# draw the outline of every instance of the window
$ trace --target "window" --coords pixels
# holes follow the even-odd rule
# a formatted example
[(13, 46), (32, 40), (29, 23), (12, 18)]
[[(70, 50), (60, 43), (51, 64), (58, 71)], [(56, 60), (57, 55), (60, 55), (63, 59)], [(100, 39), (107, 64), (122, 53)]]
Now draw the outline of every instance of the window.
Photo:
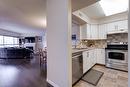
[(19, 38), (15, 37), (5, 36), (0, 36), (0, 48), (3, 47), (18, 47), (19, 45)]
[(13, 37), (4, 36), (4, 44), (7, 45), (5, 44), (9, 45), (7, 44), (13, 44)]
[(13, 38), (13, 43), (17, 45), (18, 43), (19, 45), (19, 38)]
[(4, 44), (3, 43), (3, 36), (0, 36), (0, 45)]

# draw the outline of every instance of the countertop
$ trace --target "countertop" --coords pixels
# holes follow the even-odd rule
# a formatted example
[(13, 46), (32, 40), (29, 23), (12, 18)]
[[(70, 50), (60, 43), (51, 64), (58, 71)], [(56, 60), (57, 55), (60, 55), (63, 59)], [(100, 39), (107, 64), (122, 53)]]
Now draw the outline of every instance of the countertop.
[(72, 51), (72, 53), (80, 52), (87, 51), (95, 48), (73, 48)]
[(72, 53), (81, 52), (90, 50), (95, 49), (106, 49), (104, 48), (97, 48), (93, 47), (89, 47), (87, 48), (74, 48), (72, 49)]

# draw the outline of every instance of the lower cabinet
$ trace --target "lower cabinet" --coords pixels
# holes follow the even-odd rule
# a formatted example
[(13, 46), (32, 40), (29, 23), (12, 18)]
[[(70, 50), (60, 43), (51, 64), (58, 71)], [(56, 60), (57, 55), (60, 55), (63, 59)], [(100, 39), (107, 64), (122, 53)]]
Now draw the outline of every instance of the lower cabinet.
[(95, 65), (96, 63), (105, 65), (105, 49), (90, 49), (92, 50), (84, 51), (83, 54), (83, 73), (85, 73)]
[(87, 50), (89, 51), (84, 51), (83, 54), (83, 73), (86, 73), (91, 67), (92, 69), (92, 65), (93, 67), (96, 63), (96, 56), (95, 58), (96, 53), (95, 50)]
[(105, 49), (96, 49), (97, 55), (96, 60), (97, 62), (95, 63), (105, 65)]

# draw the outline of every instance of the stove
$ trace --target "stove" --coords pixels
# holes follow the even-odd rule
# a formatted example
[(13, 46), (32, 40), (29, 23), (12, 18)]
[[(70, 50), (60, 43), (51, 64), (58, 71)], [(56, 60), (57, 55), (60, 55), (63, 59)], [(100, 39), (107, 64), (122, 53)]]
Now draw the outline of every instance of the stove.
[(110, 42), (107, 46), (106, 50), (105, 48), (106, 54), (106, 62), (105, 60), (106, 64), (105, 62), (106, 66), (107, 67), (117, 69), (125, 71), (128, 71), (128, 44), (124, 43), (126, 44), (122, 43), (111, 43), (110, 45)]

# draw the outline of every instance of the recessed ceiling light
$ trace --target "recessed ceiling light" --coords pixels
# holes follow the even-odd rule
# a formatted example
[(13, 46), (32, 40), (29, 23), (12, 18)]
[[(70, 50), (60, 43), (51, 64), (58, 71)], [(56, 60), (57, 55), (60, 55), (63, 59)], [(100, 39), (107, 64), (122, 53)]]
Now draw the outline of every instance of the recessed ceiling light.
[(128, 0), (103, 0), (99, 1), (99, 2), (101, 6), (104, 11), (105, 15), (108, 16), (119, 13), (124, 12), (128, 10)]

